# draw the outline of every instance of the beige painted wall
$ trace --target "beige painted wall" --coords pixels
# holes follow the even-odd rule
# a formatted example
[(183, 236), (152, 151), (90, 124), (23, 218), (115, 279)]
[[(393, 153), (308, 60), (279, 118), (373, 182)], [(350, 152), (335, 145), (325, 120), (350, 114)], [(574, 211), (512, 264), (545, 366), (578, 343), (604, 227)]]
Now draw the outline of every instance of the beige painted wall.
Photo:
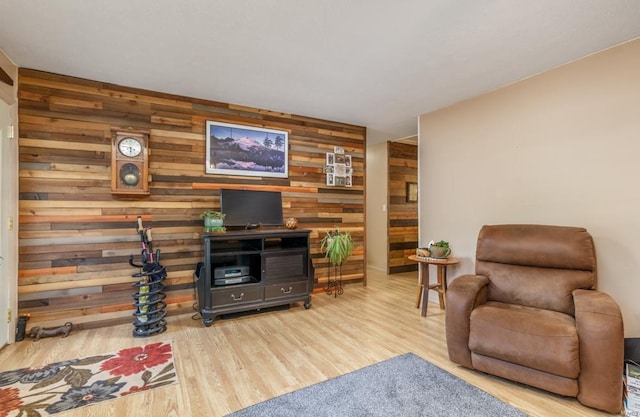
[(387, 266), (387, 242), (388, 238), (387, 229), (387, 212), (383, 210), (383, 205), (387, 208), (387, 142), (384, 141), (367, 145), (366, 156), (366, 176), (367, 180), (366, 197), (366, 208), (367, 212), (366, 221), (366, 263), (367, 267), (381, 270), (386, 272)]
[[(14, 81), (14, 85), (10, 86), (0, 82), (0, 194), (2, 198), (0, 202), (0, 255), (3, 259), (0, 263), (0, 316), (4, 322), (0, 328), (0, 347), (5, 341), (13, 342), (15, 338), (15, 328), (17, 309), (18, 232), (17, 228), (18, 220), (18, 135), (17, 88), (17, 68), (5, 54), (0, 50), (0, 65), (3, 69)], [(4, 318), (6, 314), (5, 307), (12, 311), (11, 318), (8, 323)], [(14, 138), (9, 137), (10, 125), (14, 126)]]
[[(599, 289), (610, 293), (622, 307), (626, 337), (640, 337), (640, 38), (630, 42), (490, 93), (420, 117), (419, 139), (421, 220), (420, 240), (443, 239), (450, 241), (455, 255), (463, 262), (451, 271), (450, 277), (473, 271), (477, 233), (483, 224), (532, 223), (583, 226), (594, 236), (598, 257)], [(427, 198), (429, 202), (428, 211), (423, 208)]]

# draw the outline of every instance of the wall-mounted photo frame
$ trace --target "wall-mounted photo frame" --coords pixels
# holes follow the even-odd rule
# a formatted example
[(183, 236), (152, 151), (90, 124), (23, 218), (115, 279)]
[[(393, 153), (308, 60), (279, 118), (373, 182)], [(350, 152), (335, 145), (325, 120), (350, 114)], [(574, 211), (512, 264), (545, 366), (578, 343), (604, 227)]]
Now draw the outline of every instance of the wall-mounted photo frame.
[(352, 156), (350, 155), (344, 154), (344, 148), (337, 146), (334, 147), (334, 152), (326, 152), (325, 165), (323, 165), (323, 174), (326, 174), (326, 185), (332, 187), (353, 187), (353, 177)]
[(334, 174), (332, 173), (328, 173), (326, 176), (326, 185), (329, 186), (335, 186), (334, 178)]
[(406, 202), (417, 202), (418, 200), (418, 184), (414, 182), (407, 182), (406, 185)]
[(211, 121), (207, 121), (205, 138), (206, 144), (206, 174), (213, 174), (288, 178), (288, 132), (286, 131)]
[(326, 153), (326, 165), (331, 166), (335, 164), (335, 154), (333, 153)]

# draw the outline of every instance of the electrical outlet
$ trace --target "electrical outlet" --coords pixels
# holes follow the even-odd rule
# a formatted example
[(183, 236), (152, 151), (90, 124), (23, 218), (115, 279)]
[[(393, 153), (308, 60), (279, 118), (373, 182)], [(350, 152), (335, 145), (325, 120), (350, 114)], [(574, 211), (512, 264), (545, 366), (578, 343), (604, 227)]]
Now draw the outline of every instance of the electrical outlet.
[(14, 226), (14, 220), (13, 216), (9, 216), (8, 221), (8, 230), (11, 231), (13, 230)]

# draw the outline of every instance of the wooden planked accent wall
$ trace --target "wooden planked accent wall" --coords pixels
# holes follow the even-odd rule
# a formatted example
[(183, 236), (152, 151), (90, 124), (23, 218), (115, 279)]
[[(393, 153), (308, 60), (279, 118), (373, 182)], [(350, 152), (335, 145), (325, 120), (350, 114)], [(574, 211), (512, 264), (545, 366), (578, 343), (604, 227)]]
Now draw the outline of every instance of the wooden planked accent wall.
[[(199, 215), (204, 209), (219, 208), (219, 188), (269, 189), (283, 192), (284, 217), (297, 217), (300, 228), (312, 229), (312, 253), (317, 289), (326, 283), (328, 265), (319, 249), (319, 241), (327, 231), (337, 226), (352, 233), (356, 246), (354, 253), (342, 269), (346, 282), (365, 282), (365, 128), (301, 116), (126, 87), (21, 68), (19, 74), (19, 314), (31, 314), (29, 325), (51, 326), (70, 321), (76, 326), (88, 328), (132, 321), (132, 273), (137, 271), (128, 264), (129, 254), (140, 255), (140, 241), (135, 229), (136, 218), (141, 215), (145, 225), (153, 228), (154, 248), (162, 250), (161, 262), (168, 269), (167, 308), (170, 314), (190, 312), (194, 306), (193, 273), (196, 263), (204, 257), (199, 232), (203, 229)], [(205, 124), (209, 120), (289, 130), (289, 177), (285, 179), (205, 174)], [(131, 127), (150, 131), (150, 196), (131, 200), (115, 197), (110, 193), (111, 127)], [(341, 146), (353, 157), (353, 188), (326, 187), (323, 172), (326, 152), (332, 152), (334, 146)]]
[(416, 145), (394, 142), (388, 142), (388, 244), (388, 274), (412, 271), (417, 271), (417, 263), (407, 260), (408, 256), (415, 253), (418, 243), (418, 203), (406, 202), (406, 182), (418, 183), (418, 154)]

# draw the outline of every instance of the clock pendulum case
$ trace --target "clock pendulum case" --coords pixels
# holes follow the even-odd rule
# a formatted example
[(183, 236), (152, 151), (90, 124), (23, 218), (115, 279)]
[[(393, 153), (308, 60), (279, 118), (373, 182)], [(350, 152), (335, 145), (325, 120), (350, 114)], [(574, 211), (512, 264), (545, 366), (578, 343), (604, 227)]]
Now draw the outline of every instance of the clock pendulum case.
[(148, 154), (148, 132), (140, 132), (114, 131), (112, 138), (111, 185), (111, 191), (113, 194), (134, 196), (137, 195), (149, 195)]

